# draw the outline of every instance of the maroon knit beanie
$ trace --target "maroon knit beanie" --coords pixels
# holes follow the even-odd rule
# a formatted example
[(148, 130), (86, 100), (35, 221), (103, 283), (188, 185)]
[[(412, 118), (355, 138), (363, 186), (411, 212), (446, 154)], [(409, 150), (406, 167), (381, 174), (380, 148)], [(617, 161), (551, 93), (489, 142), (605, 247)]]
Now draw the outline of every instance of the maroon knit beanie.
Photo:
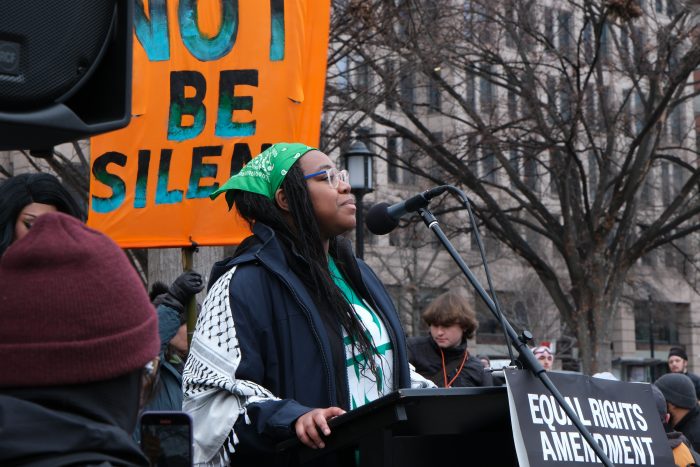
[(0, 387), (26, 387), (73, 384), (106, 380), (129, 373), (142, 367), (159, 353), (159, 342), (156, 313), (138, 276), (121, 249), (105, 235), (87, 227), (78, 220), (62, 213), (51, 213), (40, 216), (27, 235), (11, 245), (0, 259)]

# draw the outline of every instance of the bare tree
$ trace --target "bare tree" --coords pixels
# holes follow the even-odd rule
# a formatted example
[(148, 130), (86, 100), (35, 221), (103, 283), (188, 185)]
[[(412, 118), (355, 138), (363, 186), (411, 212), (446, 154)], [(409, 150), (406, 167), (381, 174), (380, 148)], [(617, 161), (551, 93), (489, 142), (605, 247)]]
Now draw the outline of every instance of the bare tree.
[(584, 372), (607, 370), (611, 361), (611, 320), (631, 268), (654, 250), (673, 246), (692, 262), (694, 253), (685, 239), (700, 230), (700, 173), (691, 103), (697, 92), (691, 75), (700, 63), (700, 38), (686, 4), (673, 0), (563, 0), (547, 6), (537, 0), (471, 1), (433, 0), (354, 0), (334, 2), (323, 149), (332, 150), (345, 144), (354, 128), (371, 127), (374, 133), (397, 137), (414, 150), (394, 153), (378, 138), (369, 138), (374, 148), (391, 165), (411, 171), (430, 181), (459, 184), (472, 192), (477, 214), (484, 227), (530, 266), (552, 299), (564, 323), (576, 335)]

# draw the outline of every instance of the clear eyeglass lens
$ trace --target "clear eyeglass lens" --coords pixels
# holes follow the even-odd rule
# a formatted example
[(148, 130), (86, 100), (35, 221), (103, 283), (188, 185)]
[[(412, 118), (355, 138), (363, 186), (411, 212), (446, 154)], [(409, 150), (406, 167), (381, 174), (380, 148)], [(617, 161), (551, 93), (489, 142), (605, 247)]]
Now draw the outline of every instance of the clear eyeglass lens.
[(327, 170), (328, 180), (329, 184), (333, 189), (337, 189), (341, 181), (348, 184), (349, 176), (348, 171), (344, 170), (338, 171), (337, 169), (333, 168)]

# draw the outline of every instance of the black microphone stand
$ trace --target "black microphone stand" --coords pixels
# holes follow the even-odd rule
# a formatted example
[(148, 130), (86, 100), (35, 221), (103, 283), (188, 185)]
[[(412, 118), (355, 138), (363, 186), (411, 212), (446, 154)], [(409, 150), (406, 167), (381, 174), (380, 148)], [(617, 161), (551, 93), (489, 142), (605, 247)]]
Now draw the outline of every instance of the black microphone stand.
[(508, 337), (518, 353), (520, 360), (534, 375), (538, 377), (586, 440), (602, 463), (608, 467), (615, 467), (609, 459), (571, 407), (566, 403), (563, 396), (552, 382), (544, 369), (524, 342), (520, 340), (516, 332), (504, 316), (499, 316), (494, 303), (441, 229), (435, 216), (428, 210), (421, 207), (418, 212), (426, 226), (435, 234), (462, 271), (475, 290), (494, 315), (502, 324)]

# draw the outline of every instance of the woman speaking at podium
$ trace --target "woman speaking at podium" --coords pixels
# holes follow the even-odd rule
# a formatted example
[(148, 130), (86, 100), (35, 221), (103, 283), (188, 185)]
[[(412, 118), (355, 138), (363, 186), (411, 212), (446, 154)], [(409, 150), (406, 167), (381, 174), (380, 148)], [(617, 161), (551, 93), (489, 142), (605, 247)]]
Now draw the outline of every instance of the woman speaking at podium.
[[(293, 435), (310, 448), (324, 448), (323, 436), (330, 433), (327, 420), (400, 388), (433, 386), (408, 367), (404, 332), (390, 297), (372, 270), (354, 256), (348, 242), (339, 235), (356, 227), (355, 206), (346, 171), (339, 171), (325, 153), (301, 144), (278, 143), (261, 153), (213, 194), (213, 198), (224, 192), (230, 209), (234, 205), (239, 215), (249, 223), (253, 233), (239, 245), (233, 257), (215, 264), (210, 279), (210, 288), (199, 316), (183, 378), (185, 397), (183, 407), (194, 419), (195, 463), (215, 465), (279, 465), (285, 463), (274, 457), (274, 444)], [(332, 465), (342, 460), (328, 459)]]

